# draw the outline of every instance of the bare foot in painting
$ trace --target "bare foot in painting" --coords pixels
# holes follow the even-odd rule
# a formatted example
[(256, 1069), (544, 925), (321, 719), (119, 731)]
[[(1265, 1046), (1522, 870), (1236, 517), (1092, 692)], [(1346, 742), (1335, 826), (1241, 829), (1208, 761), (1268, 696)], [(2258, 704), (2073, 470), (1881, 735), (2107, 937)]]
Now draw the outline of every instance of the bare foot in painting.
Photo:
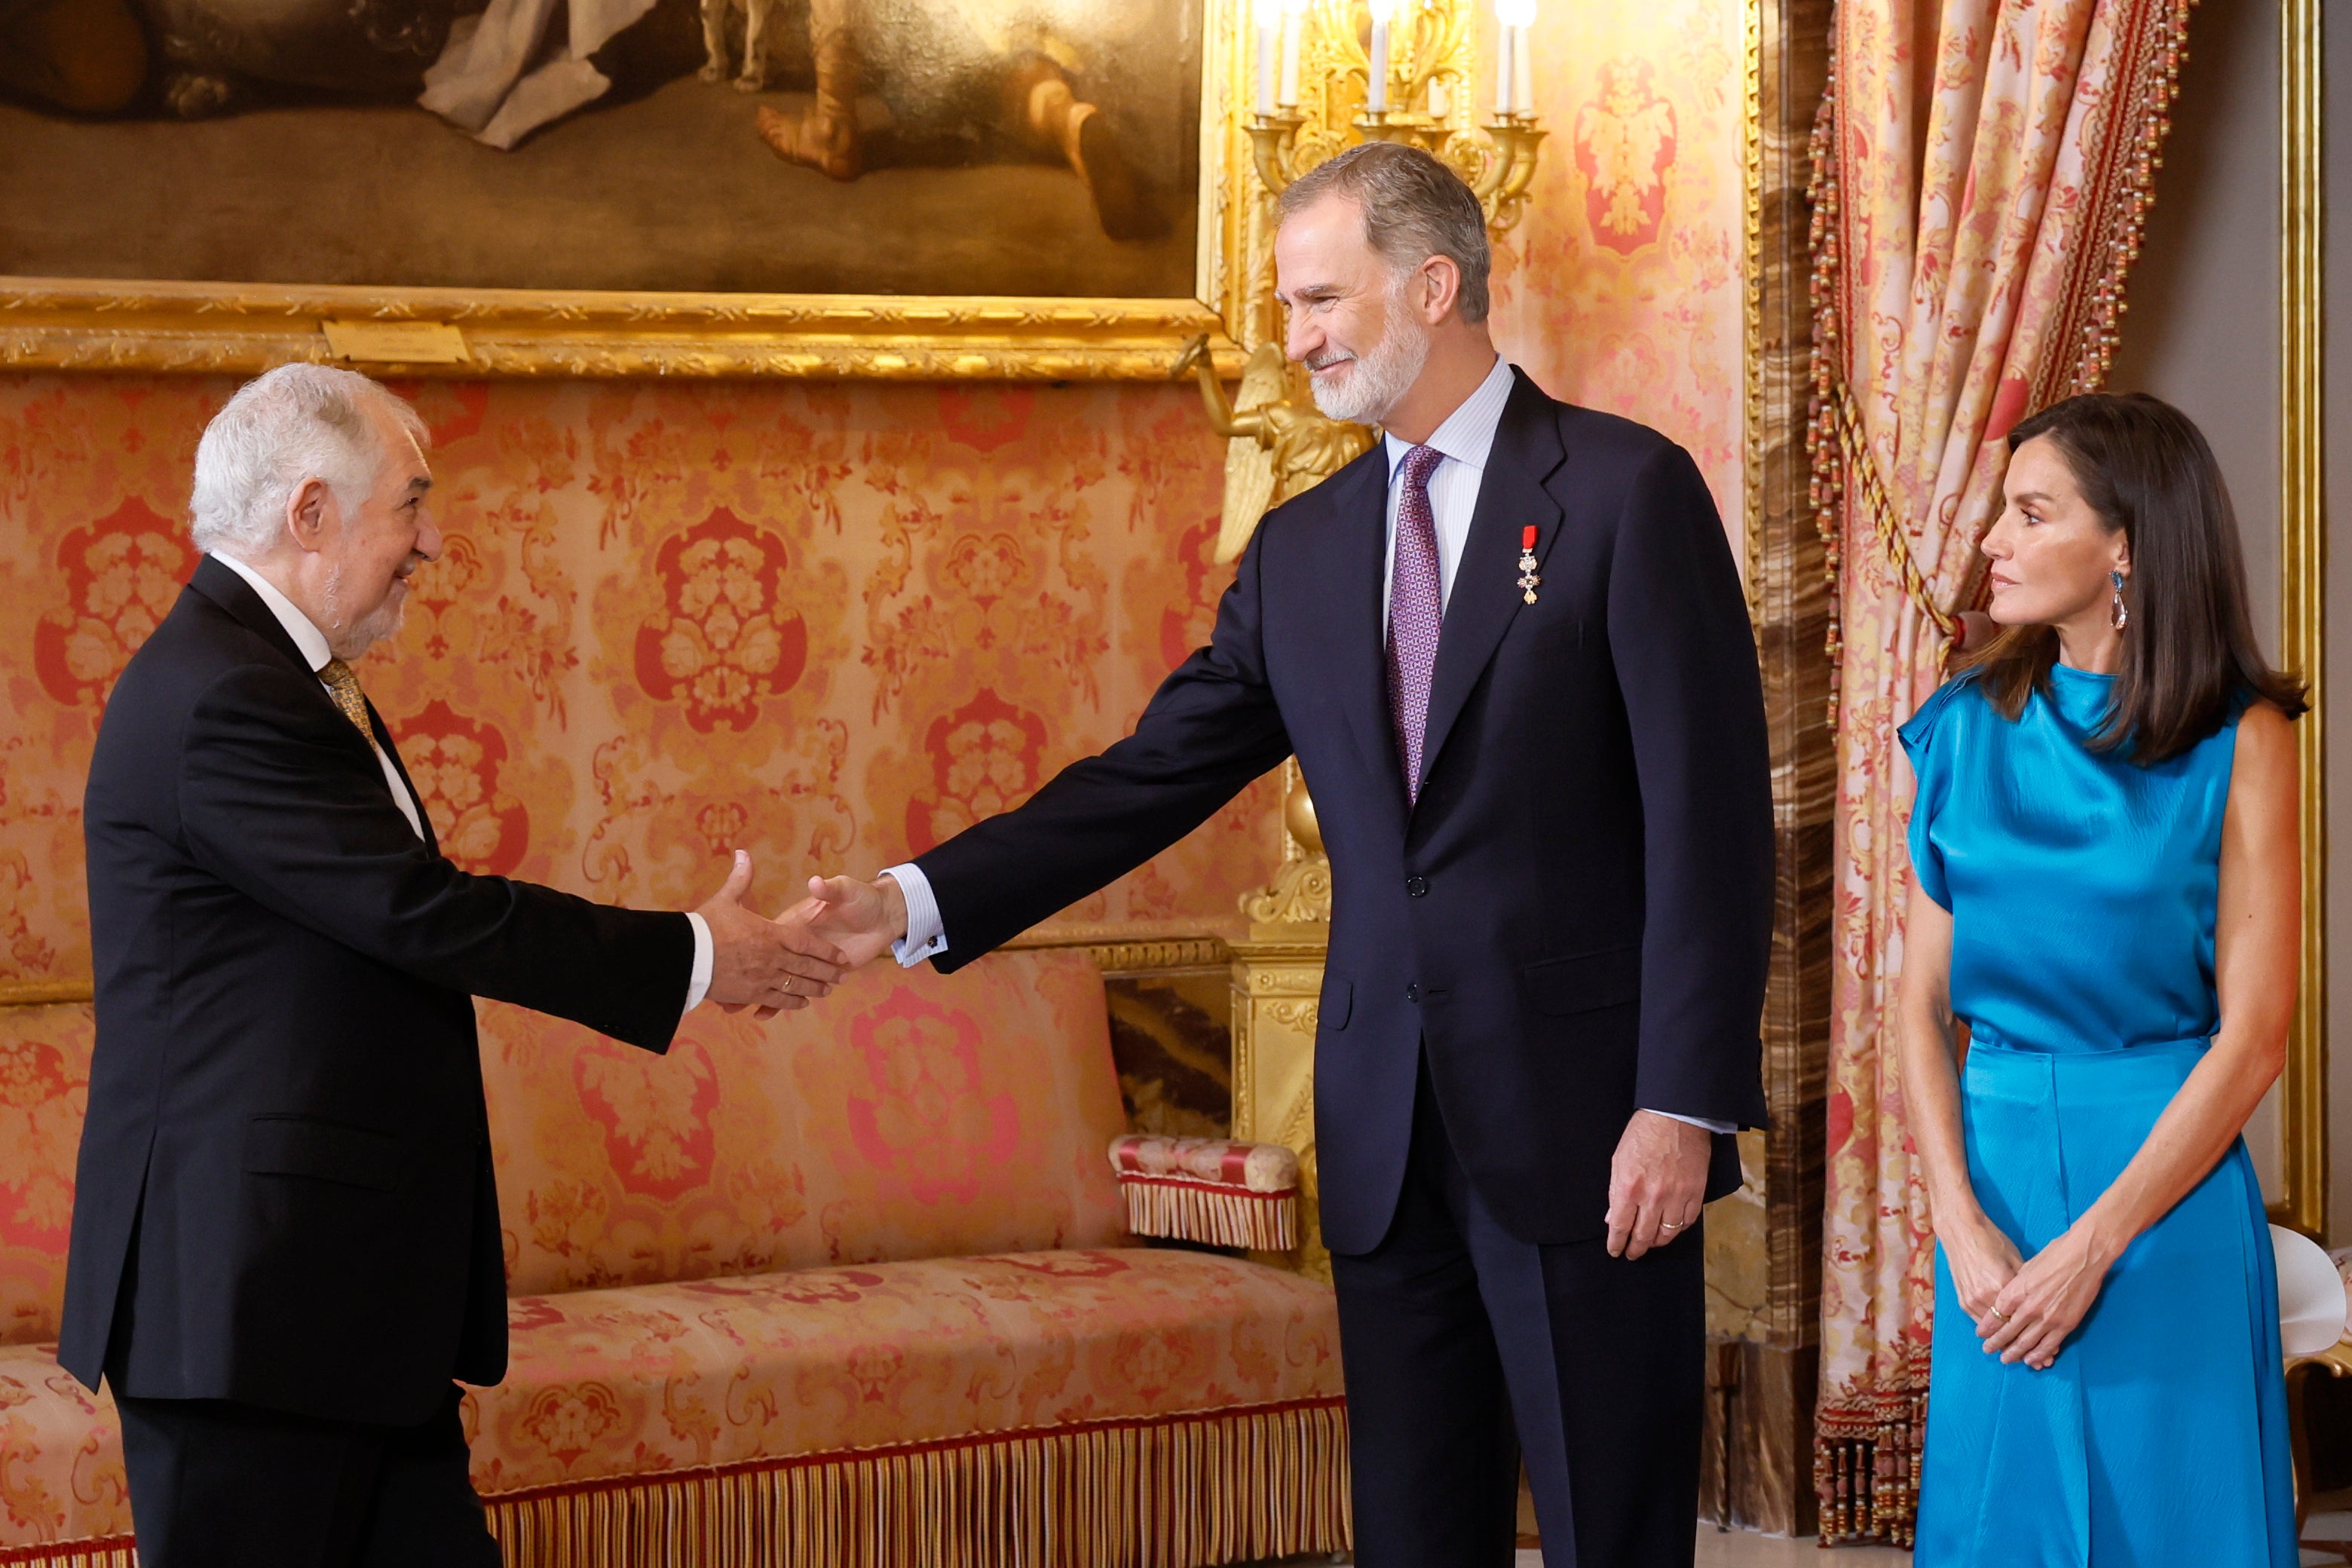
[(848, 29), (835, 26), (813, 41), (816, 99), (814, 107), (798, 117), (762, 105), (756, 115), (759, 135), (771, 150), (786, 161), (811, 167), (839, 182), (856, 180), (863, 171), (855, 107), (864, 65)]
[(855, 124), (852, 121), (824, 116), (813, 110), (795, 116), (762, 104), (756, 114), (758, 132), (761, 140), (779, 158), (816, 170), (837, 181), (854, 181), (863, 171)]

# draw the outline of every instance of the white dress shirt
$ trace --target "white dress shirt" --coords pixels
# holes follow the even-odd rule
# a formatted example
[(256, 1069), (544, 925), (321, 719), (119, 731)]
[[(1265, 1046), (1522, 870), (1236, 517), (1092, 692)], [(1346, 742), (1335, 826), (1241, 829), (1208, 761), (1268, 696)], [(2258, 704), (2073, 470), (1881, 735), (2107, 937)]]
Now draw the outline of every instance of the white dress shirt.
[[(250, 566), (225, 552), (215, 551), (212, 557), (242, 577), (276, 617), (313, 673), (322, 671), (333, 656), (325, 635), (278, 588)], [(684, 1011), (691, 1012), (706, 996), (713, 971), (714, 948), (708, 924), (698, 913), (688, 913), (696, 946)], [(420, 811), (388, 752), (370, 739), (393, 801), (422, 841), (425, 837)]]
[[(1512, 367), (1498, 355), (1490, 374), (1439, 426), (1425, 444), (1443, 455), (1426, 480), (1441, 566), (1441, 612), (1449, 596), (1470, 531), (1488, 456), (1515, 382)], [(901, 964), (911, 967), (944, 951), (948, 945), (932, 890), (919, 868), (906, 863), (883, 871), (898, 882), (908, 908), (907, 935), (892, 949)], [(1392, 590), (1401, 466), (1415, 445), (1390, 432), (1384, 438), (1389, 474), (1386, 505), (1383, 579), (1383, 625)], [(1657, 1113), (1719, 1133), (1737, 1131), (1732, 1124), (1668, 1112)]]
[[(1425, 444), (1443, 455), (1426, 480), (1441, 567), (1441, 613), (1447, 603), (1465, 549), (1495, 436), (1514, 384), (1511, 366), (1498, 357), (1493, 370), (1473, 393), (1438, 426)], [(1402, 487), (1398, 480), (1400, 468), (1415, 445), (1391, 433), (1383, 437), (1389, 473), (1383, 562), (1383, 623), (1385, 626), (1392, 589), (1397, 521)]]

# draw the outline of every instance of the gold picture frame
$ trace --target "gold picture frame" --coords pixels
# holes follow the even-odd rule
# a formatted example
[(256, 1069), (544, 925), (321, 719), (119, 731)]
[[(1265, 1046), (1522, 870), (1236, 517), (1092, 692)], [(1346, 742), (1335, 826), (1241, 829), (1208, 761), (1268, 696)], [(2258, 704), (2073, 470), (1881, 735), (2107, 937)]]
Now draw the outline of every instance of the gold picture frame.
[(1205, 333), (1220, 374), (1241, 374), (1240, 313), (1247, 297), (1244, 247), (1255, 224), (1255, 186), (1242, 116), (1248, 100), (1247, 0), (1201, 0), (1202, 53), (1195, 288), (1191, 299), (642, 292), (267, 285), (0, 276), (0, 369), (253, 374), (289, 361), (353, 363), (379, 374), (437, 377), (847, 377), (934, 381), (1166, 379), (1192, 341)]
[(2281, 14), (2280, 79), (2282, 172), (2280, 267), (2281, 656), (2307, 683), (2310, 710), (2295, 726), (2299, 763), (2303, 913), (2300, 939), (2300, 984), (2282, 1083), (2280, 1198), (2272, 1207), (2273, 1220), (2315, 1237), (2327, 1234), (2329, 1174), (2326, 963), (2327, 855), (2324, 687), (2326, 562), (2323, 454), (2324, 235), (2322, 41), (2320, 0), (2286, 0)]

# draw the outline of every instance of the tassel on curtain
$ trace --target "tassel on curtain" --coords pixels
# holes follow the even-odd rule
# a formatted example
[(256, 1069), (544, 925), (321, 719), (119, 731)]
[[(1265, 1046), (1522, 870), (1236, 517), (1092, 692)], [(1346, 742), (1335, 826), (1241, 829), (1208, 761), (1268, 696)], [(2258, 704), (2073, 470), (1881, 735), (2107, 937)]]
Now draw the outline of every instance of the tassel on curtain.
[(1831, 637), (1838, 758), (1822, 1352), (1815, 1467), (1823, 1541), (1911, 1543), (1927, 1381), (1933, 1244), (1892, 1050), (1881, 1050), (1901, 962), (1910, 779), (1895, 761), (1895, 731), (1939, 683), (1957, 612), (1974, 604), (1981, 583), (1974, 543), (1998, 513), (2007, 432), (2029, 412), (2105, 382), (2183, 55), (2188, 0), (1837, 0), (1830, 81), (1814, 134), (1814, 501), (1838, 592)]

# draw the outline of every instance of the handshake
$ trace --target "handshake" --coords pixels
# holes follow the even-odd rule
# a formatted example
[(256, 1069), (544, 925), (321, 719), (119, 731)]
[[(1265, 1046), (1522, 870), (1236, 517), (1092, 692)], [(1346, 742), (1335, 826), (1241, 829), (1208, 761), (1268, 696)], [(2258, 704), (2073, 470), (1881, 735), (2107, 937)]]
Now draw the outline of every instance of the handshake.
[(695, 911), (707, 924), (712, 942), (712, 971), (705, 998), (732, 1014), (752, 1006), (762, 1020), (782, 1011), (799, 1009), (827, 994), (844, 974), (882, 954), (907, 931), (906, 903), (896, 880), (885, 875), (870, 884), (845, 877), (808, 879), (806, 898), (772, 921), (742, 906), (753, 873), (750, 854), (739, 848), (728, 881), (713, 899)]

